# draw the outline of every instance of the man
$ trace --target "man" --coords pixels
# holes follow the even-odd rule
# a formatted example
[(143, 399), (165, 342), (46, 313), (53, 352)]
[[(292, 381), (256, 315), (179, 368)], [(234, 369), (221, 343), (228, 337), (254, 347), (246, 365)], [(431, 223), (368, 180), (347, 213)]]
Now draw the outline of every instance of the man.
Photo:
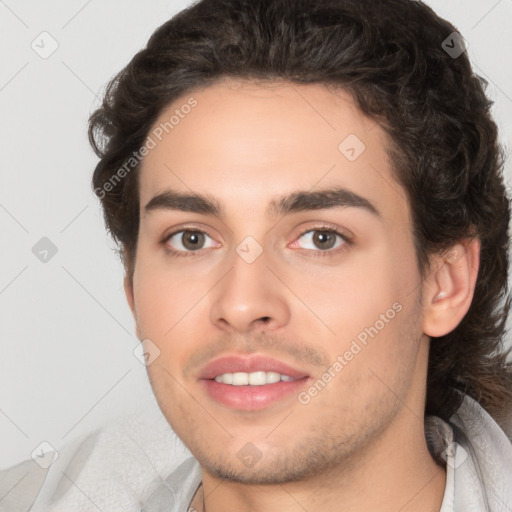
[[(191, 455), (175, 463), (163, 482), (148, 486), (133, 502), (133, 510), (165, 511), (431, 511), (508, 510), (512, 509), (511, 372), (504, 343), (504, 328), (510, 301), (507, 292), (510, 206), (503, 183), (503, 159), (481, 80), (473, 74), (457, 30), (420, 2), (405, 0), (321, 0), (203, 0), (177, 15), (154, 32), (148, 44), (110, 84), (102, 107), (91, 116), (90, 139), (101, 159), (94, 173), (93, 187), (102, 204), (108, 229), (120, 246), (126, 272), (125, 291), (147, 359), (148, 374), (161, 412)], [(73, 483), (90, 501), (72, 502), (73, 486), (48, 497), (49, 510), (92, 509), (118, 510), (122, 500), (115, 476), (84, 490), (77, 470)], [(87, 468), (83, 447), (69, 465)], [(179, 459), (170, 449), (164, 455), (170, 462)]]

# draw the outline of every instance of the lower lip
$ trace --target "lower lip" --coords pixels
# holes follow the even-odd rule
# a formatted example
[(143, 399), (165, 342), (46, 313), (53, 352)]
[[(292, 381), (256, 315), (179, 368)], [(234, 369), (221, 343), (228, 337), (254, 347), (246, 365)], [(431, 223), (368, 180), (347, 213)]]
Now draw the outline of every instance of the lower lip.
[(249, 411), (255, 411), (263, 409), (294, 394), (298, 393), (300, 389), (304, 387), (309, 378), (305, 377), (294, 381), (286, 382), (282, 381), (275, 383), (257, 386), (244, 385), (240, 386), (235, 386), (216, 382), (215, 380), (201, 380), (211, 398), (224, 405), (234, 409)]

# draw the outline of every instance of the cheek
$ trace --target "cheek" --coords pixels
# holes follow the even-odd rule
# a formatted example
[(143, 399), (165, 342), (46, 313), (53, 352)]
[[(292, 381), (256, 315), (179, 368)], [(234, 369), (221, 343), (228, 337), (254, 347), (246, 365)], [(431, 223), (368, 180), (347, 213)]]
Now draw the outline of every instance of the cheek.
[(162, 258), (150, 258), (142, 253), (137, 265), (134, 276), (134, 293), (138, 324), (143, 334), (150, 339), (152, 335), (156, 340), (164, 340), (170, 338), (175, 330), (187, 321), (187, 317), (192, 316), (208, 284), (204, 277), (197, 273), (190, 275), (177, 265), (173, 266)]
[(349, 419), (370, 417), (376, 417), (393, 407), (397, 396), (403, 399), (413, 386), (419, 345), (416, 331), (418, 311), (413, 304), (396, 301), (389, 308), (379, 307), (378, 303), (364, 308), (355, 308), (343, 314), (344, 326), (340, 323), (336, 335), (328, 345), (329, 368), (315, 378), (330, 382), (326, 385), (306, 390), (305, 400), (314, 399), (317, 410), (332, 410), (335, 403), (341, 422), (344, 417)]
[(418, 345), (414, 342), (419, 336), (419, 315), (417, 295), (419, 276), (416, 265), (414, 253), (405, 248), (397, 252), (389, 250), (358, 258), (357, 263), (337, 272), (332, 272), (328, 279), (319, 280), (314, 288), (310, 280), (303, 282), (303, 291), (315, 289), (313, 293), (309, 292), (311, 309), (315, 308), (321, 318), (330, 328), (333, 333), (327, 336), (330, 341), (325, 346), (333, 363), (341, 356), (345, 364), (366, 371), (369, 367), (384, 373), (396, 374), (398, 366), (410, 364)]
[(381, 327), (381, 315), (388, 314), (384, 320), (395, 317), (395, 309), (403, 306), (405, 301), (411, 298), (407, 296), (417, 285), (418, 278), (413, 254), (404, 254), (404, 249), (395, 252), (392, 247), (380, 245), (370, 250), (354, 252), (338, 264), (327, 267), (304, 265), (304, 268), (285, 268), (281, 269), (286, 281), (307, 307), (329, 327), (332, 333), (341, 340), (351, 339), (376, 323)]
[(209, 322), (208, 300), (204, 300), (205, 291), (209, 286), (208, 277), (195, 273), (191, 277), (180, 268), (154, 260), (140, 258), (134, 277), (135, 306), (137, 314), (137, 321), (142, 339), (149, 339), (157, 346), (160, 352), (159, 357), (146, 369), (155, 389), (165, 388), (163, 393), (168, 394), (173, 386), (174, 380), (167, 372), (176, 378), (180, 377), (183, 368), (191, 353), (213, 336)]

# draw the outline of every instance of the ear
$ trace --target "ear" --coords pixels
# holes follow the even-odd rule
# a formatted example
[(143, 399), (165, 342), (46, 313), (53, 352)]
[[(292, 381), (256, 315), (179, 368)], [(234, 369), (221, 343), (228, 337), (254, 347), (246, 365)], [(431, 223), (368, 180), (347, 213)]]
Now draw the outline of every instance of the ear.
[(136, 333), (139, 340), (141, 339), (140, 329), (139, 329), (136, 312), (135, 308), (135, 304), (133, 286), (133, 277), (128, 275), (128, 273), (125, 273), (124, 282), (124, 288), (127, 301), (131, 311), (136, 323)]
[(134, 317), (136, 316), (135, 313), (135, 307), (133, 287), (133, 278), (126, 273), (124, 279), (124, 288), (127, 301)]
[(440, 337), (454, 330), (461, 321), (469, 309), (473, 298), (480, 260), (480, 241), (476, 238), (471, 238), (455, 245), (448, 251), (440, 255), (435, 256), (431, 262), (432, 271), (423, 282), (422, 297), (423, 311), (422, 328), (424, 333), (431, 337)]

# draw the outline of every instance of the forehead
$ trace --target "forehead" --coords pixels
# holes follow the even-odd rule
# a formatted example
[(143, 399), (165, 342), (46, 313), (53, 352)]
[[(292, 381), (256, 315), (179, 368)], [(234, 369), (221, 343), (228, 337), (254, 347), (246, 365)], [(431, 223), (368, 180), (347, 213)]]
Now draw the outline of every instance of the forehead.
[(387, 150), (390, 141), (382, 128), (357, 108), (349, 93), (339, 90), (334, 92), (319, 84), (300, 85), (283, 82), (259, 83), (229, 79), (184, 95), (163, 110), (149, 132), (155, 147), (144, 157), (140, 171), (140, 201), (142, 207), (156, 194), (168, 188), (182, 192), (202, 193), (218, 198), (221, 203), (235, 200), (247, 207), (259, 205), (264, 198), (288, 193), (294, 190), (341, 186), (380, 202), (388, 193), (392, 208), (408, 208), (397, 201), (404, 202), (405, 194), (393, 179)]

